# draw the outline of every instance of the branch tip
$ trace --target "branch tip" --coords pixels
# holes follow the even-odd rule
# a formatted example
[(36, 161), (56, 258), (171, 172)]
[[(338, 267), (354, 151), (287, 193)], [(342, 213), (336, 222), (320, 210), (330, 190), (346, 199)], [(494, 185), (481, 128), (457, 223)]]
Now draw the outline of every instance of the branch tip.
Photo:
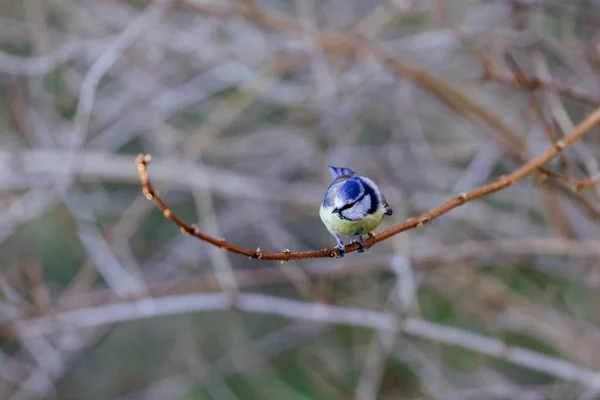
[(139, 153), (135, 161), (138, 166), (144, 166), (151, 162), (151, 155), (149, 154), (144, 154), (146, 155)]

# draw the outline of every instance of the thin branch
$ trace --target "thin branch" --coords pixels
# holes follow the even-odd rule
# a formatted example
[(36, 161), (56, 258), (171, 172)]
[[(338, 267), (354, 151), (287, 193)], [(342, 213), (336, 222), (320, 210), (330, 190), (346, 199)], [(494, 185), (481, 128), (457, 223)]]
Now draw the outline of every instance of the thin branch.
[(600, 389), (600, 374), (557, 358), (547, 356), (529, 349), (508, 345), (499, 340), (494, 339), (454, 327), (441, 325), (420, 319), (412, 318), (407, 319), (402, 329), (404, 333), (425, 339), (438, 341), (442, 343), (456, 345), (480, 353), (503, 359), (517, 365), (563, 379), (580, 383), (588, 387)]
[[(386, 66), (390, 72), (399, 77), (408, 77), (415, 81), (421, 88), (434, 96), (449, 108), (462, 115), (476, 125), (483, 123), (489, 130), (500, 133), (507, 141), (510, 146), (513, 157), (519, 162), (523, 161), (522, 154), (525, 148), (525, 144), (522, 138), (507, 125), (502, 118), (491, 112), (477, 101), (473, 100), (441, 79), (401, 58), (391, 55), (379, 46), (368, 40), (333, 30), (311, 28), (303, 25), (299, 22), (282, 14), (274, 12), (265, 12), (254, 3), (249, 5), (241, 3), (228, 6), (195, 3), (188, 0), (178, 0), (173, 3), (173, 7), (198, 12), (206, 16), (225, 19), (240, 17), (265, 29), (293, 35), (310, 35), (319, 41), (324, 51), (332, 55), (351, 57), (361, 54), (372, 56)], [(596, 212), (584, 198), (576, 197), (585, 209), (596, 218)], [(574, 182), (569, 184), (569, 188), (579, 190), (595, 184)], [(541, 169), (540, 172), (547, 177), (553, 177), (557, 174)], [(151, 0), (127, 0), (137, 4), (148, 4)], [(476, 49), (480, 60), (488, 58), (483, 52)], [(600, 101), (590, 103), (595, 106), (600, 106)], [(486, 68), (494, 66), (490, 63)], [(565, 179), (574, 181), (571, 177)]]
[[(572, 100), (595, 107), (600, 106), (600, 99), (578, 88), (567, 86), (563, 84), (533, 76), (527, 79), (527, 84), (535, 91), (541, 90), (544, 91), (553, 91)], [(472, 80), (479, 82), (494, 82), (500, 84), (518, 87), (521, 85), (509, 72), (501, 71), (497, 68), (484, 68), (480, 77)]]
[[(73, 124), (68, 141), (69, 157), (73, 172), (78, 167), (75, 163), (75, 154), (85, 143), (92, 116), (96, 93), (102, 79), (119, 59), (128, 47), (137, 41), (149, 28), (154, 26), (156, 22), (169, 8), (172, 0), (157, 0), (152, 2), (136, 20), (129, 24), (95, 61), (87, 72), (82, 82), (78, 97), (76, 112), (73, 118)], [(59, 186), (61, 190), (68, 188), (73, 182), (74, 172), (64, 177)]]
[[(543, 108), (535, 93), (535, 89), (525, 74), (519, 66), (518, 63), (507, 47), (504, 47), (503, 52), (504, 60), (509, 67), (519, 86), (529, 93), (530, 100), (530, 104), (542, 124), (544, 128), (544, 132), (550, 143), (554, 142), (560, 138), (553, 126), (549, 123), (545, 117)], [(559, 165), (562, 167), (567, 167), (567, 162), (562, 152), (559, 156)]]
[[(342, 32), (333, 30), (311, 28), (303, 25), (296, 20), (276, 12), (266, 12), (257, 7), (249, 7), (245, 4), (239, 3), (229, 6), (210, 4), (202, 4), (186, 0), (179, 0), (174, 3), (172, 7), (198, 12), (207, 16), (226, 19), (237, 18), (242, 18), (265, 29), (292, 35), (310, 35), (320, 42), (323, 49), (330, 55), (346, 57), (354, 57), (358, 55), (371, 56), (383, 64), (390, 72), (399, 77), (407, 77), (413, 80), (424, 90), (428, 92), (448, 107), (477, 125), (483, 123), (490, 131), (498, 132), (506, 138), (514, 153), (521, 154), (525, 147), (523, 140), (503, 119), (478, 102), (472, 99), (443, 80), (423, 69), (405, 60), (390, 54), (377, 44), (365, 39)], [(148, 4), (150, 0), (128, 0), (129, 2), (139, 4)]]
[(16, 323), (16, 328), (23, 337), (35, 338), (60, 331), (78, 330), (103, 326), (117, 323), (192, 312), (209, 311), (223, 311), (236, 309), (252, 313), (261, 313), (315, 322), (352, 325), (389, 331), (394, 329), (398, 321), (394, 314), (348, 307), (305, 302), (268, 295), (245, 293), (241, 294), (217, 293), (197, 293), (154, 298), (148, 298), (121, 303), (62, 312), (57, 314), (26, 320)]
[(0, 72), (5, 74), (28, 77), (47, 74), (60, 67), (61, 65), (79, 58), (86, 58), (97, 53), (105, 47), (109, 38), (102, 38), (104, 39), (83, 42), (79, 43), (68, 43), (51, 54), (35, 57), (20, 57), (2, 52), (0, 52)]
[(580, 7), (568, 5), (568, 3), (563, 3), (558, 1), (551, 2), (542, 1), (544, 2), (539, 2), (541, 9), (547, 13), (552, 14), (561, 18), (577, 19), (577, 20), (585, 22), (593, 26), (598, 26), (600, 23), (600, 15), (590, 7), (586, 7), (582, 6)]
[(586, 178), (576, 178), (566, 175), (562, 175), (554, 172), (545, 168), (539, 168), (538, 171), (542, 177), (554, 179), (562, 182), (568, 186), (574, 193), (579, 192), (584, 189), (592, 188), (598, 186), (599, 178), (595, 176)]
[[(582, 241), (551, 238), (541, 238), (537, 239), (519, 238), (520, 239), (472, 242), (435, 248), (424, 243), (412, 245), (409, 262), (419, 269), (436, 269), (455, 264), (457, 261), (466, 262), (475, 259), (493, 259), (497, 261), (512, 256), (559, 256), (588, 257), (594, 260), (600, 259), (600, 248), (596, 240)], [(375, 272), (390, 269), (390, 257), (385, 255), (373, 255), (367, 265), (358, 257), (344, 259), (342, 268), (326, 259), (302, 267), (309, 276), (339, 279), (355, 276), (363, 276)], [(162, 283), (149, 286), (144, 294), (153, 297), (161, 297), (194, 293), (220, 291), (221, 287), (212, 272), (199, 274), (177, 283)], [(247, 289), (268, 285), (276, 285), (301, 282), (304, 277), (290, 276), (281, 268), (273, 266), (256, 267), (235, 269), (235, 278), (241, 288)], [(119, 295), (110, 289), (98, 289), (87, 293), (75, 293), (56, 301), (56, 306), (63, 311), (110, 304), (138, 299), (141, 294)], [(10, 325), (0, 324), (0, 340), (13, 340), (18, 336)], [(36, 315), (34, 308), (21, 309), (22, 315)]]
[[(367, 249), (375, 244), (407, 230), (420, 227), (438, 217), (468, 202), (511, 186), (537, 169), (557, 155), (564, 149), (578, 140), (592, 129), (600, 120), (600, 108), (598, 108), (585, 119), (570, 133), (554, 143), (554, 145), (510, 174), (502, 176), (496, 180), (467, 193), (463, 193), (438, 207), (427, 212), (418, 217), (411, 218), (378, 234), (370, 234), (364, 243)], [(150, 182), (147, 167), (151, 159), (149, 155), (139, 155), (136, 160), (144, 195), (156, 205), (162, 212), (164, 216), (174, 222), (184, 234), (192, 236), (228, 251), (247, 256), (252, 259), (287, 261), (301, 259), (333, 257), (339, 255), (339, 250), (334, 248), (311, 251), (292, 252), (286, 249), (279, 253), (263, 253), (260, 247), (255, 250), (244, 248), (228, 242), (223, 238), (216, 238), (200, 232), (196, 225), (187, 223), (173, 213), (160, 197)], [(356, 251), (360, 246), (356, 243), (346, 245), (346, 253)]]
[[(444, 0), (435, 0), (434, 4), (442, 20), (447, 28), (453, 31), (458, 38), (469, 46), (479, 61), (482, 68), (481, 74), (476, 82), (484, 82), (493, 80), (499, 83), (509, 84), (527, 90), (530, 94), (534, 110), (543, 123), (546, 133), (551, 142), (559, 139), (559, 136), (550, 124), (545, 120), (542, 108), (535, 92), (539, 89), (556, 92), (595, 107), (600, 107), (600, 99), (591, 98), (588, 94), (569, 87), (562, 87), (551, 81), (545, 81), (537, 77), (529, 78), (522, 72), (513, 56), (509, 53), (507, 48), (504, 49), (505, 60), (511, 69), (512, 75), (500, 72), (491, 55), (487, 52), (461, 28), (455, 26), (449, 21)], [(596, 186), (598, 182), (598, 178), (579, 179), (561, 175), (542, 167), (537, 170), (544, 178), (551, 178), (565, 183), (574, 193), (583, 189)], [(522, 161), (519, 153), (514, 154), (516, 159)], [(565, 164), (564, 160), (561, 154), (561, 165)]]
[[(239, 310), (251, 313), (259, 313), (306, 321), (330, 324), (343, 324), (380, 330), (386, 332), (395, 332), (398, 328), (398, 317), (393, 313), (368, 310), (350, 307), (312, 303), (259, 294), (198, 293), (185, 295), (151, 298), (64, 312), (18, 322), (15, 327), (23, 337), (34, 338), (57, 332), (93, 328), (123, 322), (163, 316), (184, 314), (189, 312)], [(419, 338), (462, 347), (477, 352), (503, 359), (517, 365), (548, 374), (555, 377), (579, 383), (591, 388), (600, 389), (600, 374), (557, 358), (548, 356), (526, 348), (508, 345), (501, 341), (477, 334), (455, 327), (438, 324), (415, 318), (407, 318), (400, 326), (400, 331)]]

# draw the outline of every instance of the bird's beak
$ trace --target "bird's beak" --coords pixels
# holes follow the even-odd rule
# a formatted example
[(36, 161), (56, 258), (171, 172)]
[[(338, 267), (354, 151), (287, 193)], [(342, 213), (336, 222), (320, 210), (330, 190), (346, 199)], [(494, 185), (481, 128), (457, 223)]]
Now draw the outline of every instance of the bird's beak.
[(339, 212), (339, 208), (335, 208), (332, 210), (332, 214), (340, 213)]

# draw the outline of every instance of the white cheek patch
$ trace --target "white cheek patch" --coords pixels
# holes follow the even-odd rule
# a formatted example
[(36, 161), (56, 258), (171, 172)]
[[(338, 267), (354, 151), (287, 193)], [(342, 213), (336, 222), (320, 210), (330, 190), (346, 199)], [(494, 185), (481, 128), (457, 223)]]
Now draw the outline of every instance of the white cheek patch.
[(351, 207), (341, 212), (342, 216), (349, 220), (357, 221), (365, 217), (367, 214), (371, 206), (371, 201), (370, 196), (364, 196), (361, 200), (357, 202)]

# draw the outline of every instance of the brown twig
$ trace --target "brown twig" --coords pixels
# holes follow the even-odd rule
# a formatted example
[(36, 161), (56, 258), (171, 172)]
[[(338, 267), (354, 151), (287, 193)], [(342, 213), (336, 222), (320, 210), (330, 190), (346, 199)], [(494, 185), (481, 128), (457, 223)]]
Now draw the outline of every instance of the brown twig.
[[(553, 82), (546, 82), (537, 77), (529, 78), (522, 71), (510, 53), (505, 49), (505, 59), (512, 71), (512, 76), (500, 71), (490, 54), (486, 51), (464, 31), (450, 22), (447, 15), (445, 0), (435, 0), (434, 4), (446, 28), (452, 30), (457, 37), (464, 43), (469, 46), (481, 64), (482, 69), (480, 77), (475, 81), (480, 82), (495, 81), (499, 83), (508, 84), (525, 89), (530, 93), (534, 108), (543, 124), (551, 142), (558, 140), (559, 136), (550, 124), (545, 120), (542, 109), (535, 92), (541, 89), (555, 92), (596, 107), (600, 107), (600, 100), (591, 97), (585, 93), (569, 87), (562, 87)], [(558, 180), (566, 184), (570, 190), (576, 193), (586, 188), (593, 187), (598, 183), (598, 179), (592, 178), (579, 179), (561, 175), (541, 166), (538, 171), (543, 178)], [(575, 197), (589, 213), (597, 218), (596, 210), (580, 196)], [(512, 156), (517, 162), (525, 162), (518, 147)], [(562, 156), (560, 165), (565, 165)], [(520, 143), (519, 148), (525, 145)]]
[[(401, 58), (389, 54), (373, 42), (333, 30), (310, 28), (291, 18), (276, 12), (266, 12), (254, 3), (251, 7), (246, 3), (236, 3), (232, 5), (202, 4), (185, 0), (176, 0), (171, 8), (197, 12), (206, 16), (225, 19), (242, 18), (265, 29), (293, 35), (308, 35), (319, 41), (324, 51), (330, 55), (351, 57), (360, 54), (374, 57), (387, 67), (389, 71), (399, 77), (410, 77), (424, 90), (428, 92), (448, 107), (484, 130), (500, 133), (507, 141), (513, 155), (517, 156), (518, 162), (523, 162), (521, 155), (526, 147), (523, 140), (502, 118), (433, 74)], [(476, 46), (474, 49), (478, 57), (484, 64), (484, 75), (487, 68), (495, 73), (496, 69), (491, 59), (483, 50)], [(134, 4), (148, 4), (150, 0), (126, 0)], [(538, 87), (543, 82), (534, 78), (530, 81), (533, 87)], [(595, 107), (600, 107), (600, 99), (586, 102)], [(469, 44), (474, 45), (461, 31), (455, 29)], [(562, 94), (561, 88), (555, 87), (557, 91)], [(553, 174), (545, 174), (551, 178)], [(585, 204), (587, 210), (590, 204)], [(508, 77), (515, 83), (514, 78)], [(443, 6), (443, 1), (438, 6)]]
[(599, 181), (597, 177), (582, 178), (580, 179), (565, 175), (558, 174), (552, 171), (545, 168), (540, 167), (538, 171), (543, 177), (560, 181), (564, 183), (574, 192), (579, 192), (584, 189), (595, 187)]
[[(568, 86), (552, 81), (548, 81), (535, 76), (527, 78), (527, 84), (535, 91), (543, 90), (546, 91), (553, 91), (572, 100), (595, 107), (600, 106), (600, 99), (590, 94), (579, 89)], [(518, 87), (519, 83), (511, 74), (500, 70), (494, 65), (490, 68), (485, 67), (481, 76), (471, 80), (478, 82), (494, 82), (500, 84)]]
[(547, 81), (537, 77), (533, 77), (529, 78), (522, 74), (516, 77), (514, 69), (510, 74), (500, 70), (493, 60), (492, 57), (465, 32), (451, 23), (447, 17), (445, 0), (435, 0), (434, 4), (442, 20), (447, 28), (453, 31), (459, 39), (470, 47), (479, 61), (482, 67), (481, 75), (478, 78), (466, 80), (478, 83), (487, 82), (495, 82), (499, 84), (508, 85), (518, 87), (526, 87), (528, 91), (535, 92), (541, 90), (552, 91), (576, 101), (595, 107), (600, 106), (600, 99), (585, 91), (560, 84), (551, 80)]
[[(417, 217), (411, 218), (378, 234), (370, 234), (365, 241), (365, 248), (369, 248), (375, 244), (407, 230), (420, 227), (438, 217), (468, 202), (511, 186), (547, 162), (588, 132), (600, 121), (600, 107), (586, 118), (567, 135), (560, 140), (556, 141), (552, 147), (511, 173), (467, 193), (463, 193), (441, 205)], [(334, 248), (311, 251), (292, 252), (286, 249), (279, 253), (263, 253), (261, 249), (252, 250), (229, 243), (225, 239), (212, 237), (199, 231), (195, 225), (188, 224), (173, 213), (159, 196), (149, 180), (147, 167), (151, 159), (149, 155), (139, 155), (136, 160), (144, 195), (150, 200), (162, 211), (164, 216), (174, 222), (184, 234), (194, 236), (199, 239), (219, 247), (224, 250), (247, 256), (252, 259), (287, 261), (301, 259), (334, 257), (339, 255), (339, 250)], [(347, 244), (344, 252), (348, 253), (358, 250), (359, 243)]]
[(595, 107), (600, 107), (600, 99), (585, 91), (558, 83), (551, 80), (547, 81), (537, 77), (517, 77), (512, 73), (501, 71), (492, 58), (479, 44), (464, 31), (450, 22), (447, 15), (445, 1), (443, 0), (435, 0), (434, 4), (446, 28), (452, 30), (457, 37), (464, 43), (469, 46), (481, 64), (482, 70), (480, 76), (476, 78), (469, 78), (466, 80), (478, 83), (491, 82), (518, 87), (522, 87), (526, 85), (528, 90), (535, 92), (541, 90), (552, 91), (576, 101)]
[[(410, 77), (424, 90), (430, 93), (447, 106), (483, 130), (500, 133), (510, 147), (512, 159), (520, 163), (525, 162), (523, 155), (525, 144), (523, 140), (503, 119), (436, 76), (403, 59), (389, 54), (373, 42), (340, 32), (323, 29), (310, 28), (287, 16), (273, 12), (265, 12), (254, 3), (240, 3), (229, 6), (200, 4), (184, 0), (177, 0), (172, 7), (198, 12), (208, 16), (219, 18), (231, 18), (240, 17), (266, 29), (294, 35), (308, 35), (317, 39), (328, 54), (350, 57), (360, 54), (369, 55), (377, 59), (387, 67), (389, 71), (399, 77)], [(484, 73), (494, 73), (496, 69), (490, 56), (459, 29), (454, 27), (446, 20), (446, 24), (458, 34), (466, 43), (470, 44), (483, 65)], [(576, 196), (577, 200), (593, 218), (600, 218), (600, 214), (582, 197)], [(576, 179), (566, 177), (563, 182), (569, 181), (567, 190), (575, 188), (578, 190), (595, 185), (586, 183), (580, 185)], [(541, 167), (538, 171), (545, 177), (553, 178), (559, 175)], [(149, 0), (127, 0), (133, 3), (147, 4)], [(443, 13), (443, 2), (438, 0), (438, 9)], [(596, 107), (600, 107), (600, 100), (589, 103)], [(529, 83), (536, 88), (534, 79)]]
[(507, 47), (506, 46), (503, 50), (504, 59), (511, 71), (518, 85), (528, 92), (531, 98), (531, 105), (540, 120), (544, 126), (545, 131), (550, 141), (555, 141), (559, 138), (554, 128), (545, 118), (542, 107), (534, 92), (535, 88), (519, 66), (516, 60)]
[[(516, 60), (505, 45), (503, 51), (504, 60), (509, 67), (518, 85), (528, 92), (530, 99), (530, 105), (534, 111), (544, 128), (544, 132), (547, 138), (551, 143), (559, 139), (559, 136), (553, 126), (549, 123), (545, 117), (543, 108), (539, 100), (536, 95), (534, 86), (530, 82), (530, 81), (519, 66)], [(559, 153), (559, 165), (561, 169), (567, 168), (567, 161), (563, 153)]]
[[(242, 3), (227, 6), (208, 4), (202, 4), (185, 0), (177, 0), (172, 7), (198, 12), (210, 17), (223, 18), (242, 18), (265, 29), (292, 35), (306, 35), (318, 40), (324, 51), (331, 56), (352, 57), (359, 55), (373, 57), (386, 66), (390, 72), (399, 77), (407, 77), (413, 80), (424, 90), (428, 92), (444, 104), (476, 125), (489, 132), (496, 132), (501, 134), (512, 148), (512, 152), (521, 153), (525, 147), (522, 139), (501, 117), (488, 110), (485, 106), (474, 100), (433, 74), (401, 58), (392, 55), (371, 41), (334, 30), (311, 28), (303, 25), (296, 20), (276, 12), (266, 12), (259, 8), (248, 6)], [(149, 0), (127, 0), (135, 4), (148, 4)]]
[[(542, 106), (535, 93), (536, 87), (531, 79), (526, 76), (509, 50), (506, 47), (503, 52), (505, 61), (511, 70), (517, 85), (521, 87), (529, 93), (531, 101), (530, 103), (534, 111), (544, 126), (544, 131), (549, 141), (553, 142), (559, 139), (560, 135), (556, 131), (552, 125), (546, 120)], [(547, 169), (539, 167), (538, 172), (548, 178), (556, 179), (565, 183), (575, 192), (579, 191), (583, 189), (595, 186), (599, 181), (595, 178), (587, 178), (579, 179), (564, 175), (558, 174)], [(568, 166), (563, 154), (559, 154), (560, 160), (559, 166), (564, 169)]]

